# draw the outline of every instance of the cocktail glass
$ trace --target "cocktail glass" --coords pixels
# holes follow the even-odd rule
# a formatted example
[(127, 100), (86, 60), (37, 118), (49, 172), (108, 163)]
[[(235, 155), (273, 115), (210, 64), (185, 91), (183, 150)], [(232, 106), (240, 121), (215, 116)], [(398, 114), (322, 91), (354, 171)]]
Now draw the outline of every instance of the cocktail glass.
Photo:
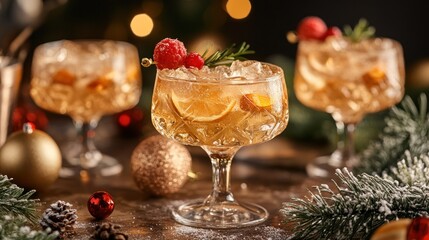
[(63, 153), (67, 161), (71, 166), (66, 174), (74, 175), (82, 174), (82, 170), (88, 173), (104, 176), (116, 175), (122, 171), (122, 165), (114, 158), (101, 153), (96, 147), (93, 140), (95, 136), (95, 129), (102, 116), (119, 112), (131, 108), (138, 103), (141, 92), (141, 76), (138, 53), (135, 47), (128, 43), (116, 41), (90, 40), (78, 40), (72, 41), (64, 40), (42, 44), (37, 47), (34, 53), (32, 68), (32, 77), (30, 94), (37, 105), (51, 112), (69, 115), (73, 120), (75, 127), (79, 130), (81, 142), (77, 151)]
[(252, 203), (237, 202), (231, 192), (230, 177), (230, 168), (233, 157), (240, 147), (268, 141), (278, 135), (286, 128), (288, 121), (288, 107), (286, 86), (282, 69), (274, 65), (252, 61), (241, 62), (237, 61), (230, 67), (205, 68), (201, 70), (180, 68), (175, 70), (158, 70), (157, 73), (152, 102), (152, 121), (154, 126), (162, 135), (186, 145), (201, 146), (211, 159), (213, 175), (213, 186), (211, 194), (205, 199), (192, 201), (173, 209), (173, 216), (176, 221), (189, 226), (212, 228), (231, 228), (249, 226), (261, 223), (267, 219), (268, 213), (264, 208)]
[(344, 37), (330, 37), (326, 41), (304, 40), (299, 42), (294, 82), (295, 93), (300, 102), (311, 108), (330, 113), (335, 121), (340, 139), (337, 145), (337, 149), (329, 156), (320, 157), (311, 163), (307, 165), (307, 171), (310, 176), (321, 177), (326, 177), (333, 173), (336, 168), (347, 167), (351, 168), (358, 165), (359, 161), (354, 149), (354, 134), (356, 126), (367, 113), (377, 112), (390, 107), (399, 102), (404, 94), (404, 66), (402, 49), (399, 43), (391, 39), (381, 38), (368, 39), (353, 43)]

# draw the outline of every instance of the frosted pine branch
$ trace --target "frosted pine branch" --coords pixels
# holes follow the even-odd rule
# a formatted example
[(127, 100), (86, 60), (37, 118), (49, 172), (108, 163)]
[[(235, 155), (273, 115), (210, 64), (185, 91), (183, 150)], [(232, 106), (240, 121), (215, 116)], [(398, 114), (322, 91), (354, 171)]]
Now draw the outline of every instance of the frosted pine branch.
[(295, 198), (291, 202), (285, 203), (280, 211), (284, 217), (285, 223), (291, 225), (294, 229), (295, 237), (299, 239), (367, 239), (373, 231), (384, 223), (401, 218), (413, 218), (419, 216), (429, 216), (429, 120), (426, 95), (421, 94), (419, 108), (408, 96), (403, 100), (400, 108), (394, 107), (386, 119), (386, 126), (376, 141), (369, 145), (361, 156), (361, 165), (356, 171), (360, 173), (356, 176), (346, 169), (337, 170), (336, 174), (340, 182), (333, 181), (335, 188), (331, 189), (326, 185), (315, 186), (315, 191), (310, 191), (310, 196), (303, 199)]
[(31, 229), (28, 225), (28, 220), (21, 216), (2, 215), (0, 218), (0, 239), (19, 240), (52, 240), (57, 239), (59, 233), (55, 232), (51, 233), (48, 231), (36, 231)]
[(378, 227), (387, 222), (401, 218), (413, 218), (419, 216), (428, 216), (429, 202), (429, 186), (425, 184), (419, 185), (407, 185), (393, 179), (385, 178), (375, 175), (370, 175), (365, 173), (355, 176), (346, 169), (341, 170), (337, 170), (336, 174), (340, 180), (339, 184), (334, 180), (335, 189), (333, 191), (328, 185), (322, 185), (315, 187), (315, 191), (310, 191), (310, 196), (304, 199), (296, 198), (289, 202), (284, 203), (280, 211), (284, 218), (285, 224), (293, 226), (296, 239), (365, 239)]
[(358, 172), (373, 173), (380, 175), (385, 172), (389, 175), (391, 167), (395, 167), (397, 162), (405, 158), (405, 153), (407, 150), (411, 157), (416, 157), (429, 152), (429, 119), (427, 109), (427, 100), (426, 95), (422, 94), (418, 106), (412, 101), (410, 97), (406, 96), (399, 107), (393, 107), (388, 117), (385, 118), (386, 125), (379, 137), (365, 149), (361, 155), (361, 166), (355, 170)]
[(38, 217), (36, 214), (36, 208), (39, 203), (39, 199), (29, 199), (35, 193), (35, 189), (24, 193), (25, 190), (12, 183), (10, 178), (4, 175), (0, 175), (0, 216), (5, 215), (19, 216), (23, 216), (29, 220), (33, 223), (37, 223)]
[(418, 157), (412, 157), (409, 151), (406, 151), (405, 154), (406, 158), (402, 160), (397, 163), (397, 167), (391, 169), (391, 174), (389, 175), (385, 173), (383, 176), (384, 178), (393, 180), (397, 180), (406, 185), (413, 186), (411, 185), (418, 186), (429, 186), (429, 154), (423, 154)]

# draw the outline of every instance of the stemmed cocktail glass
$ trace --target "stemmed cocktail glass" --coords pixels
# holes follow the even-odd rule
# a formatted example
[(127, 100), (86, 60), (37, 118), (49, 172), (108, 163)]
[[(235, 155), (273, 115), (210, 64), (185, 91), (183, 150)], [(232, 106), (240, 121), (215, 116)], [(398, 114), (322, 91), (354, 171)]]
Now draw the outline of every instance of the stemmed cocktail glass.
[(37, 47), (34, 53), (32, 69), (31, 96), (37, 105), (45, 109), (56, 113), (69, 115), (73, 120), (74, 124), (80, 133), (81, 144), (78, 144), (78, 151), (63, 152), (71, 170), (70, 175), (79, 175), (83, 169), (89, 173), (104, 176), (114, 175), (121, 172), (122, 166), (117, 160), (98, 151), (94, 144), (95, 129), (102, 116), (119, 112), (135, 106), (139, 101), (141, 90), (141, 77), (138, 53), (135, 47), (128, 43), (116, 41), (100, 40), (76, 40), (72, 41), (65, 40), (42, 44)]
[(211, 228), (230, 228), (254, 225), (262, 222), (267, 219), (268, 213), (263, 207), (250, 203), (237, 202), (231, 192), (230, 177), (230, 168), (232, 159), (240, 147), (267, 141), (278, 135), (286, 128), (288, 120), (288, 108), (286, 87), (282, 69), (274, 65), (252, 61), (241, 62), (237, 61), (230, 67), (203, 68), (202, 70), (181, 68), (173, 70), (166, 69), (157, 71), (152, 103), (152, 121), (156, 129), (163, 135), (184, 144), (202, 147), (208, 154), (212, 163), (213, 177), (213, 186), (211, 194), (206, 199), (191, 201), (173, 210), (173, 217), (180, 223), (191, 226)]
[(339, 141), (337, 148), (330, 156), (319, 157), (312, 163), (307, 166), (307, 171), (310, 176), (326, 177), (333, 172), (335, 168), (352, 167), (358, 165), (358, 159), (354, 150), (354, 131), (357, 125), (367, 113), (377, 112), (392, 106), (401, 100), (404, 94), (404, 66), (402, 49), (399, 43), (393, 40), (385, 38), (372, 38), (363, 40), (359, 42), (353, 42), (345, 37), (331, 37), (323, 41), (313, 40), (304, 40), (299, 42), (294, 83), (296, 96), (303, 104), (314, 109), (330, 113), (335, 121), (338, 131), (344, 138)]

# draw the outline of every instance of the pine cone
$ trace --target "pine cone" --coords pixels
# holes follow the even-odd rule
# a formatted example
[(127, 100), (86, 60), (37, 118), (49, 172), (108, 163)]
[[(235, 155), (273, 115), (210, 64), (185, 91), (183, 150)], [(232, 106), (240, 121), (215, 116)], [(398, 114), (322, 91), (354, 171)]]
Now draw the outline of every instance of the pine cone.
[(50, 205), (50, 208), (46, 209), (41, 219), (40, 224), (45, 231), (48, 227), (53, 231), (58, 231), (61, 237), (68, 233), (72, 230), (77, 218), (76, 209), (71, 209), (72, 205), (69, 203), (60, 200)]
[(104, 223), (96, 226), (94, 234), (91, 236), (90, 240), (126, 240), (129, 238), (126, 234), (119, 232), (120, 226), (114, 224), (108, 223)]

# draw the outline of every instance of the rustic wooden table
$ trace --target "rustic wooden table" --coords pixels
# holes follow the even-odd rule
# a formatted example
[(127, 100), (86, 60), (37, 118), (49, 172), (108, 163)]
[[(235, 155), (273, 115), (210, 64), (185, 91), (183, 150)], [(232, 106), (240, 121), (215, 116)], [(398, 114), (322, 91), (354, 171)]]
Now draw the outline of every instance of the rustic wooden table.
[[(264, 206), (270, 213), (269, 219), (261, 225), (251, 227), (227, 230), (217, 230), (188, 227), (177, 223), (170, 217), (170, 209), (190, 199), (207, 197), (211, 189), (211, 169), (210, 162), (206, 155), (198, 148), (190, 148), (193, 157), (192, 168), (198, 175), (197, 179), (188, 181), (180, 191), (167, 197), (157, 198), (148, 195), (139, 190), (133, 181), (129, 165), (131, 155), (133, 150), (144, 137), (128, 138), (120, 138), (101, 134), (100, 138), (110, 139), (107, 144), (99, 140), (100, 149), (121, 160), (124, 165), (124, 171), (118, 176), (100, 179), (91, 179), (91, 183), (83, 184), (77, 179), (60, 179), (45, 192), (37, 194), (42, 201), (41, 212), (58, 199), (69, 202), (77, 209), (78, 221), (75, 227), (76, 234), (69, 239), (88, 239), (94, 231), (95, 226), (101, 221), (95, 221), (88, 212), (86, 204), (89, 197), (94, 191), (103, 190), (108, 192), (113, 196), (115, 203), (115, 209), (111, 216), (100, 222), (110, 222), (121, 226), (121, 231), (127, 234), (130, 239), (270, 239), (288, 239), (292, 234), (282, 223), (282, 217), (279, 212), (283, 202), (289, 201), (293, 197), (301, 197), (307, 194), (307, 189), (319, 184), (320, 180), (311, 179), (307, 177), (303, 166), (320, 153), (320, 149), (303, 144), (296, 144), (279, 136), (270, 142), (241, 149), (234, 160), (232, 166), (232, 190), (237, 200), (253, 202)], [(61, 140), (60, 134), (65, 132), (62, 126), (49, 131), (54, 138)]]

